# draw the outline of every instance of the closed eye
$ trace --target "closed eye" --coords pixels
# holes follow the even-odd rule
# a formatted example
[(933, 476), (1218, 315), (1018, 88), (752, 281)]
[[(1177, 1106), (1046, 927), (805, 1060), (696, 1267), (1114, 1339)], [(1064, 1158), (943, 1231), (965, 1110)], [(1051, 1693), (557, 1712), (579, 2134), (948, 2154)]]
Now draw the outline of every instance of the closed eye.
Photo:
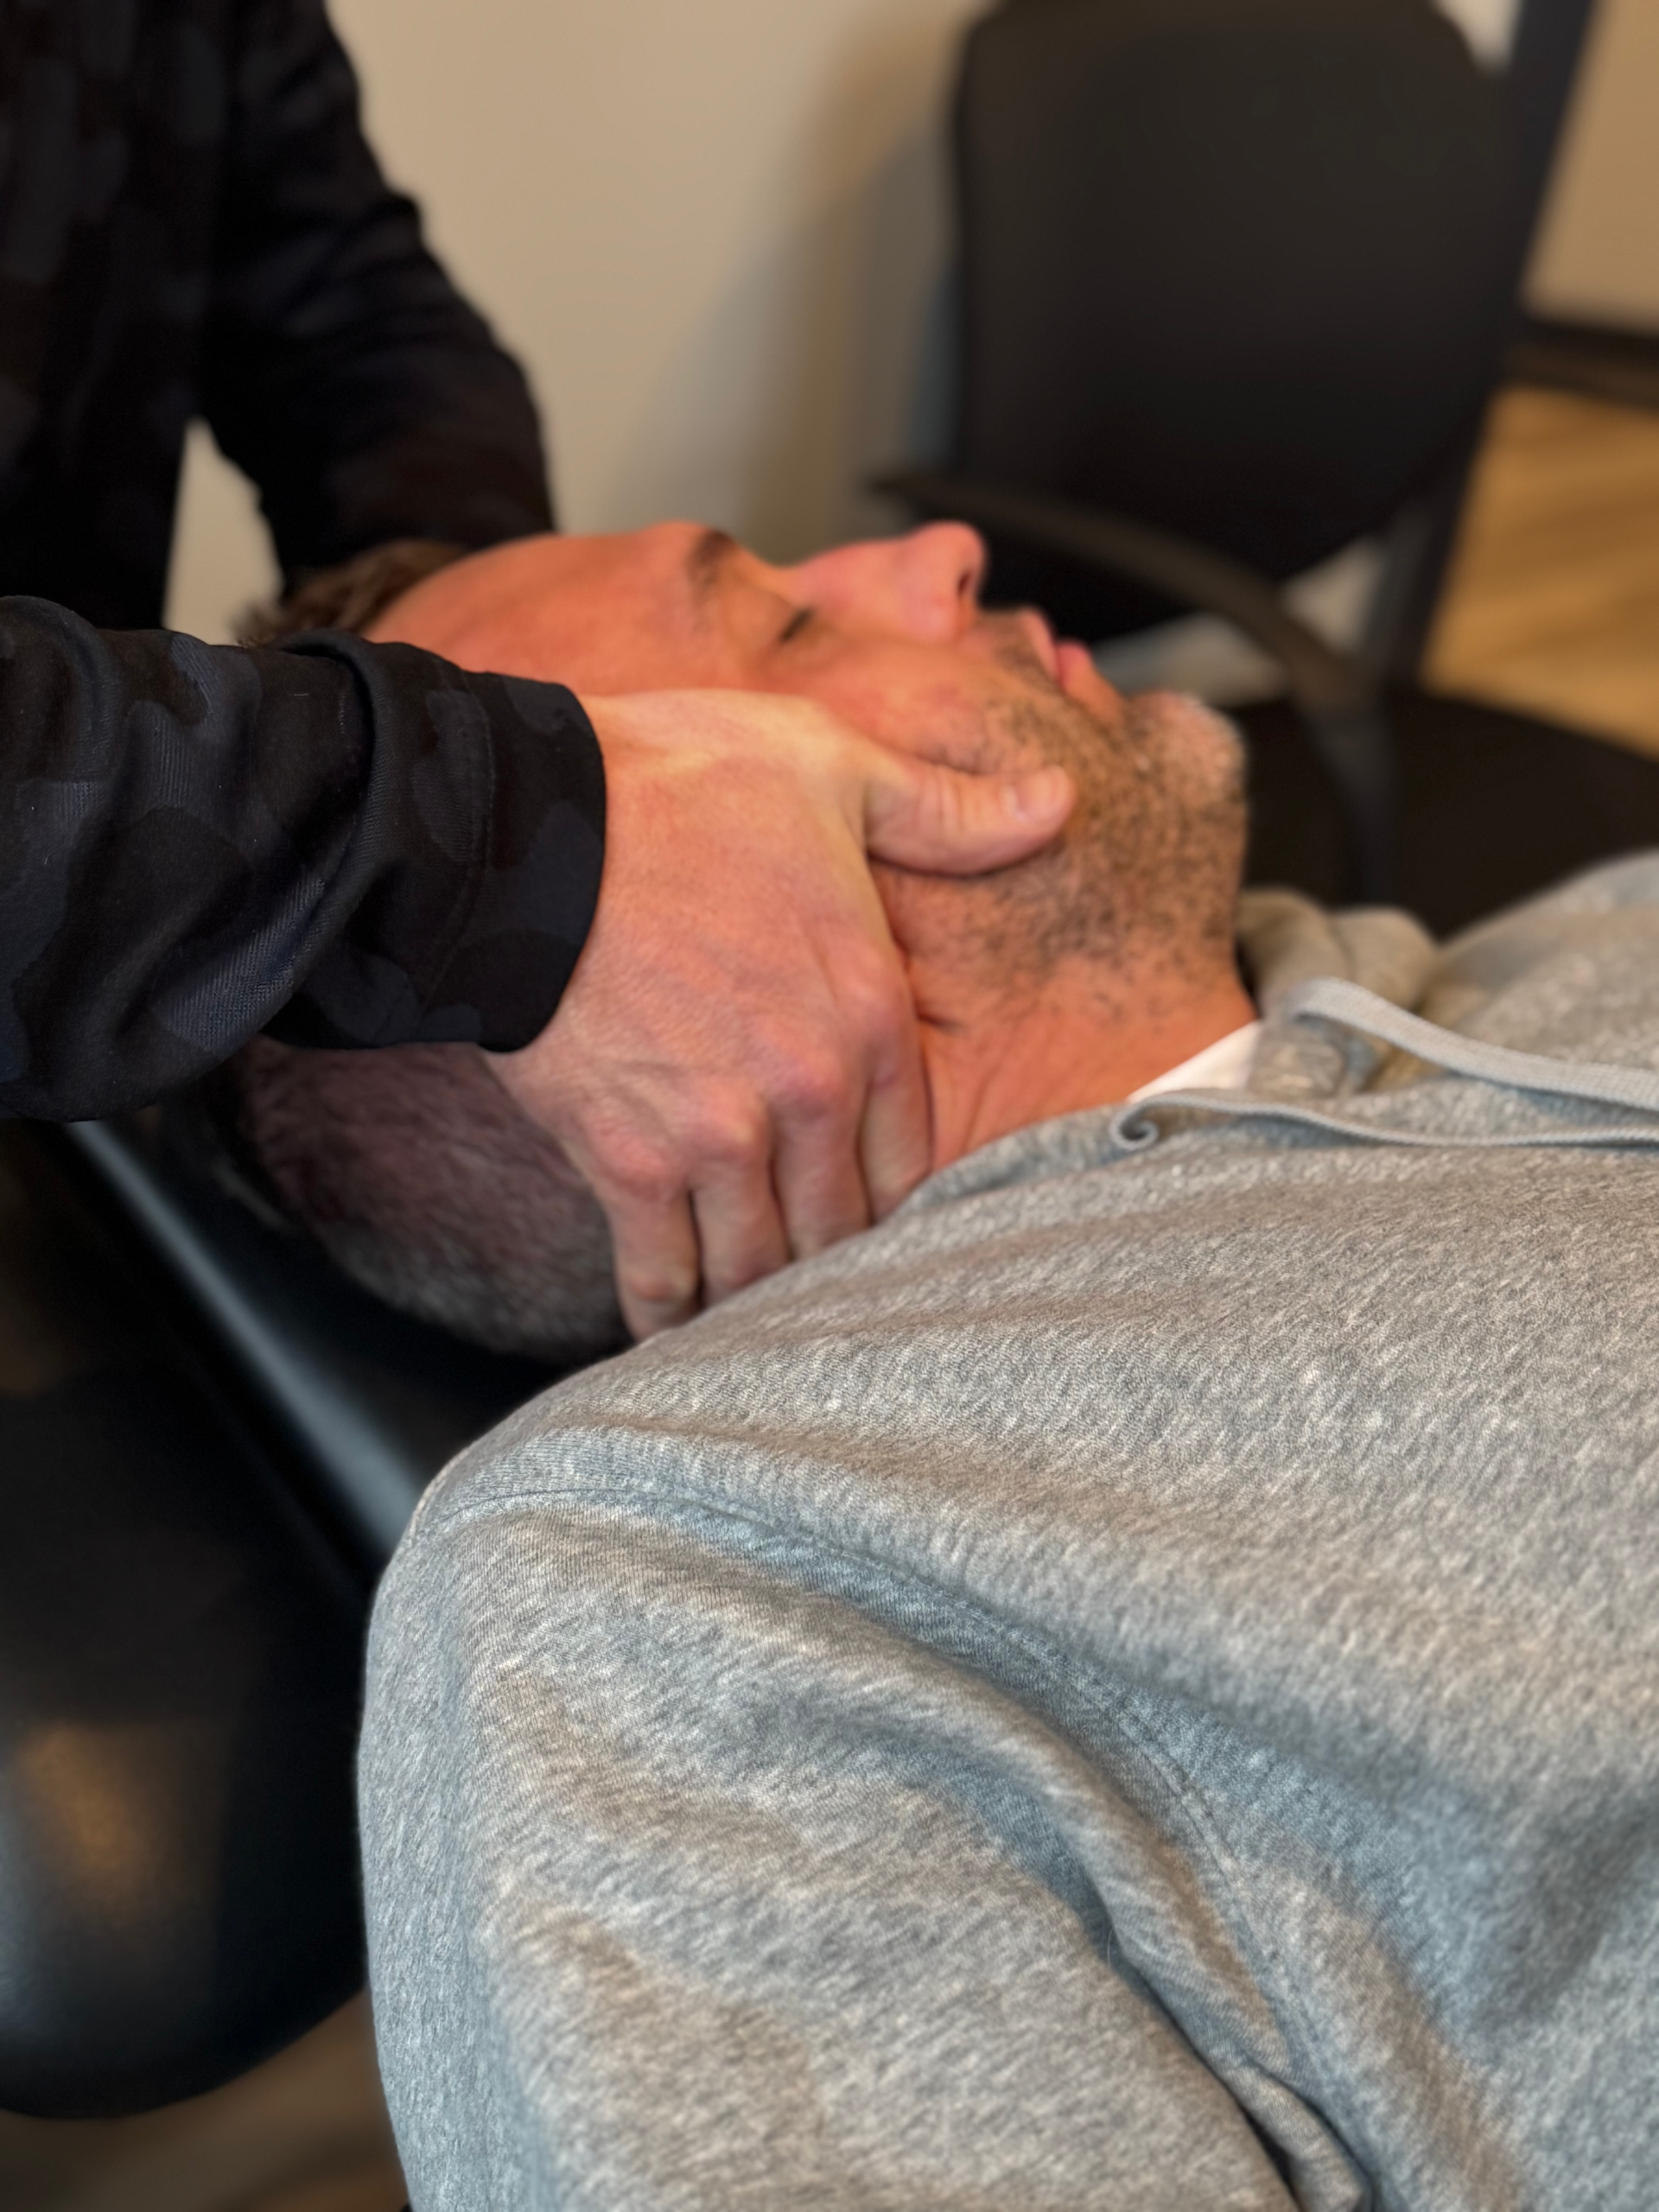
[(779, 640), (779, 645), (787, 645), (794, 641), (813, 620), (816, 612), (810, 606), (797, 610), (782, 632)]

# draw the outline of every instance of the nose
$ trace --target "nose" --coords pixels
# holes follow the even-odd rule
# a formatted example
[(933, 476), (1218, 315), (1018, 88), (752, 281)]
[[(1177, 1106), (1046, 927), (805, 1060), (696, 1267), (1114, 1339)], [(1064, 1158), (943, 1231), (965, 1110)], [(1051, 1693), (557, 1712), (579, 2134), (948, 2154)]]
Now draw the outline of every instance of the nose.
[(946, 522), (928, 525), (899, 537), (847, 546), (804, 564), (797, 573), (797, 589), (809, 594), (821, 608), (850, 624), (890, 631), (928, 643), (951, 643), (965, 632), (977, 618), (979, 591), (987, 564), (987, 550), (977, 532), (965, 524)]
[(975, 620), (988, 558), (986, 545), (976, 530), (960, 523), (944, 522), (924, 527), (894, 542), (895, 582), (918, 632), (941, 641), (952, 641)]

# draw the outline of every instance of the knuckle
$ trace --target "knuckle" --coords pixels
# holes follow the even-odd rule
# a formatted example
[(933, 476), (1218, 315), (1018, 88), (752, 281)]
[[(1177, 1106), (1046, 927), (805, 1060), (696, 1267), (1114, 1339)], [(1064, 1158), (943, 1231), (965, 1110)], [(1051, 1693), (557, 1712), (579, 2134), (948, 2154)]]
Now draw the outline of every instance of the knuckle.
[(850, 1071), (842, 1058), (822, 1049), (804, 1051), (795, 1055), (780, 1071), (776, 1088), (779, 1109), (790, 1121), (823, 1122), (844, 1116), (852, 1111), (854, 1086)]
[(603, 1192), (611, 1192), (637, 1205), (660, 1209), (672, 1204), (683, 1192), (683, 1176), (669, 1150), (660, 1144), (619, 1136), (609, 1141), (594, 1158), (595, 1185)]
[(701, 1100), (689, 1115), (682, 1134), (689, 1162), (702, 1169), (744, 1170), (768, 1156), (771, 1147), (770, 1118), (762, 1102), (752, 1094), (730, 1092)]
[(912, 1002), (896, 969), (888, 963), (873, 961), (859, 964), (848, 980), (848, 997), (850, 1014), (857, 1034), (868, 1043), (886, 1050), (902, 1038), (911, 1018)]

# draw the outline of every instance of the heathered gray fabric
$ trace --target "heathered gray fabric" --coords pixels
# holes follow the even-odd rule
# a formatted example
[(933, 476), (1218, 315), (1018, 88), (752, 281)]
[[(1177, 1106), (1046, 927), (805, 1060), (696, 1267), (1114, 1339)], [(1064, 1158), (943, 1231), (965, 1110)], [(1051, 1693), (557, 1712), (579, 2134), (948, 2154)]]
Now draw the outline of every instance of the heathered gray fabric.
[[(1435, 952), (1401, 917), (1328, 917), (1287, 895), (1247, 901), (1243, 931), (1267, 1023), (1248, 1097), (1096, 1111), (1021, 1132), (937, 1176), (893, 1222), (549, 1395), (454, 1465), (427, 1501), (382, 1590), (374, 1630), (362, 1783), (373, 1983), (385, 2078), (417, 2212), (679, 2212), (1388, 2207), (1388, 2212), (1646, 2212), (1659, 2189), (1659, 1114), (1576, 1095), (1585, 1065), (1659, 1071), (1659, 856), (1605, 869)], [(1472, 1045), (1573, 1064), (1532, 1090), (1435, 1067)], [(1408, 1031), (1412, 1058), (1367, 1032), (1402, 1003), (1456, 1037)], [(1322, 976), (1382, 994), (1378, 1000), (1300, 992)]]

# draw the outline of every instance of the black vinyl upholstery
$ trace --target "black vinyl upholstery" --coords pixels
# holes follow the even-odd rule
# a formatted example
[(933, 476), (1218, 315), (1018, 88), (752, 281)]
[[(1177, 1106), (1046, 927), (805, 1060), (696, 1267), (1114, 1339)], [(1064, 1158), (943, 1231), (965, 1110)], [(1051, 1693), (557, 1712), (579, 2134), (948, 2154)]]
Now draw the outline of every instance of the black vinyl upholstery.
[(55, 1135), (14, 1126), (0, 1133), (7, 1346), (0, 1436), (0, 2107), (48, 2116), (99, 2116), (142, 2108), (208, 2088), (290, 2039), (350, 1994), (360, 1975), (351, 1769), (365, 1592), (283, 1491), (276, 1468), (159, 1322), (167, 1294), (80, 1209)]
[(1278, 579), (1308, 567), (1387, 520), (1468, 435), (1495, 378), (1510, 326), (1521, 240), (1512, 125), (1501, 86), (1477, 68), (1456, 29), (1421, 0), (1011, 0), (973, 27), (964, 53), (955, 124), (963, 286), (963, 391), (956, 467), (968, 475), (1062, 496), (1186, 535)]
[(369, 1587), (421, 1488), (447, 1457), (546, 1379), (529, 1363), (492, 1359), (390, 1313), (339, 1279), (304, 1242), (261, 1224), (195, 1164), (156, 1145), (144, 1128), (56, 1131), (0, 1127), (0, 2109), (66, 2119), (137, 2112), (213, 2088), (293, 2040), (360, 1986), (364, 1966), (352, 1779)]
[[(1426, 0), (1005, 0), (967, 35), (954, 118), (962, 278), (961, 415), (950, 459), (879, 480), (919, 513), (977, 523), (991, 545), (990, 598), (1039, 604), (1061, 630), (1093, 641), (1193, 609), (1224, 617), (1277, 660), (1347, 828), (1344, 891), (1375, 900), (1397, 893), (1397, 761), (1377, 679), (1425, 623), (1426, 580), (1440, 572), (1455, 497), (1516, 320), (1516, 295), (1537, 200), (1544, 136), (1560, 111), (1544, 64), (1571, 69), (1584, 0), (1570, 0), (1573, 36), (1540, 42), (1534, 0), (1522, 29), (1528, 69), (1505, 79), (1482, 71), (1457, 29)], [(1278, 583), (1387, 524), (1395, 555), (1363, 652), (1334, 654), (1277, 598)]]

